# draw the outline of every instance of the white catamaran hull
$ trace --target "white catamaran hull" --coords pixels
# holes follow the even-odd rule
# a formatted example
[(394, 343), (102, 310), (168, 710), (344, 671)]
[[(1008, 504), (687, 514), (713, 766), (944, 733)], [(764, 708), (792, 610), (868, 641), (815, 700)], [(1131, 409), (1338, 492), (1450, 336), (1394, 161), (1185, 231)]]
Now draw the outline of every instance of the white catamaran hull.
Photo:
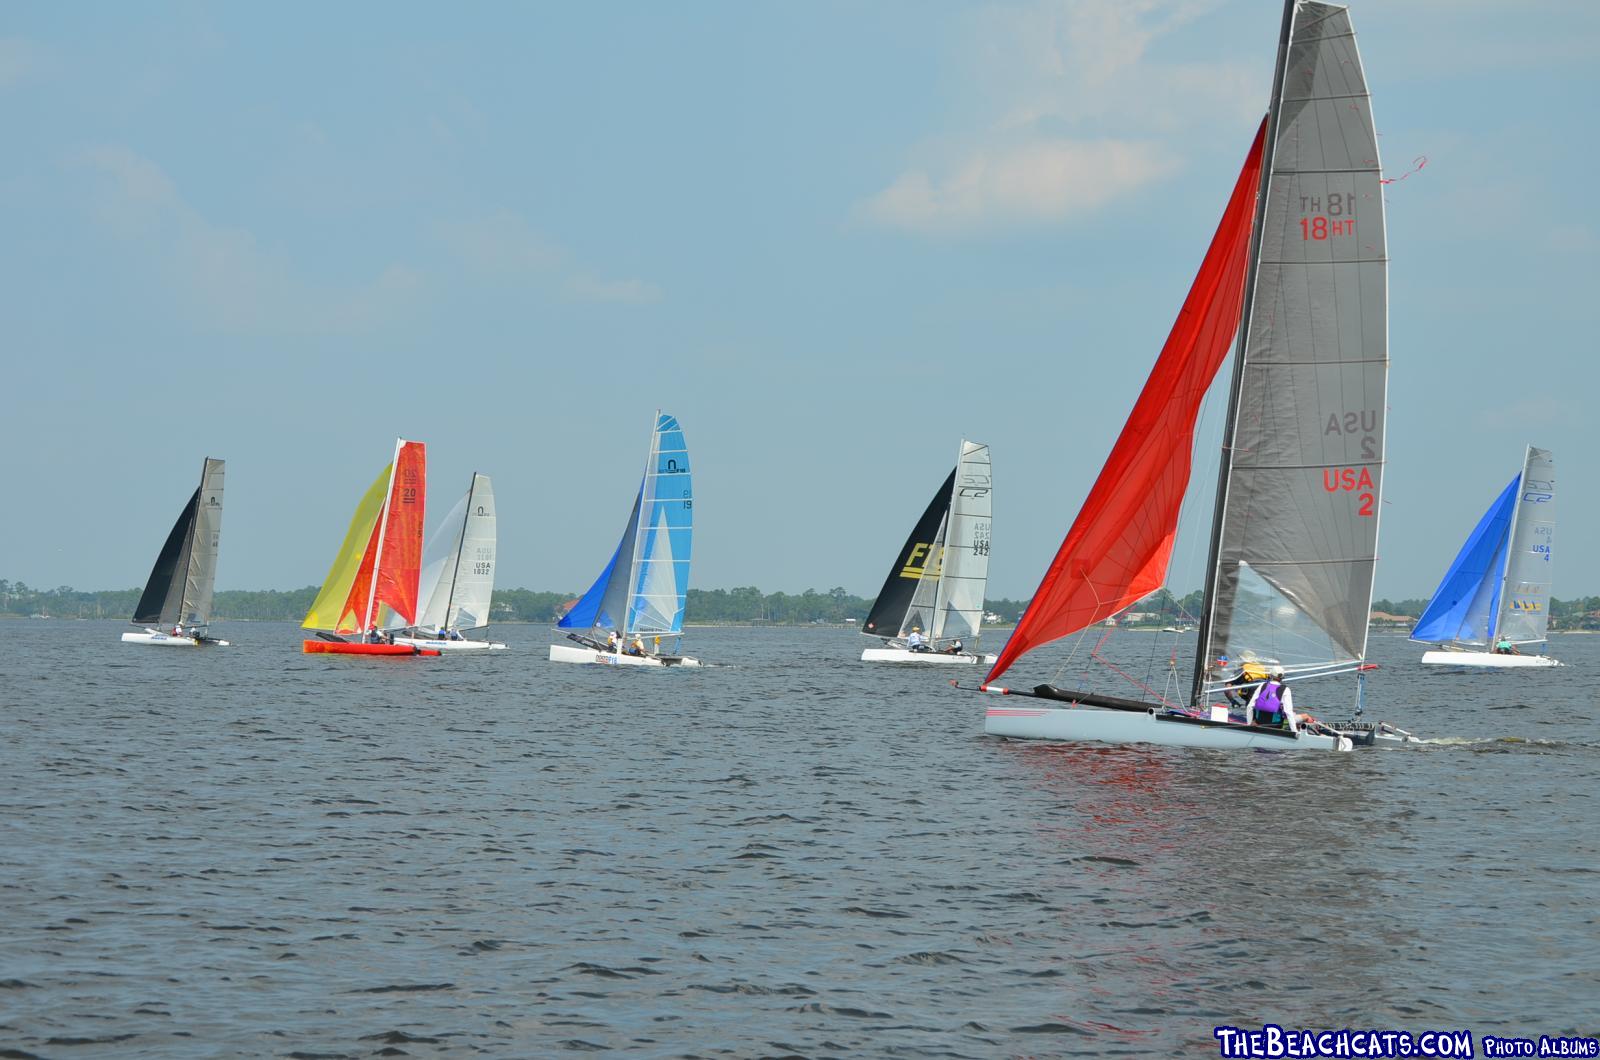
[(198, 647), (203, 643), (209, 645), (227, 646), (229, 642), (223, 640), (209, 639), (203, 642), (198, 638), (187, 636), (177, 636), (156, 631), (130, 632), (121, 634), (121, 642), (184, 647)]
[(1542, 655), (1501, 654), (1489, 652), (1454, 651), (1448, 650), (1432, 650), (1424, 653), (1421, 660), (1423, 664), (1481, 668), (1534, 668), (1563, 666), (1558, 660)]
[(437, 650), (441, 652), (468, 652), (488, 650), (504, 650), (507, 646), (502, 643), (466, 639), (458, 640), (396, 636), (393, 643)]
[[(1110, 710), (1082, 706), (1067, 708), (1039, 708), (1009, 705), (988, 707), (985, 722), (985, 735), (1064, 742), (1139, 743), (1167, 746), (1225, 749), (1260, 748), (1282, 750), (1352, 750), (1350, 738), (1320, 733), (1277, 731), (1231, 722), (1220, 722), (1163, 713)], [(1408, 735), (1379, 732), (1373, 735), (1373, 746), (1396, 746), (1421, 742)]]
[(553, 662), (586, 664), (633, 666), (674, 666), (697, 667), (701, 665), (698, 659), (686, 656), (657, 656), (653, 655), (635, 656), (624, 653), (611, 653), (585, 647), (551, 644), (549, 658)]
[(968, 653), (953, 654), (942, 652), (914, 652), (904, 648), (869, 648), (863, 650), (861, 661), (870, 662), (951, 665), (973, 665), (981, 662), (986, 665), (992, 665), (996, 660), (996, 656), (991, 654), (982, 656)]

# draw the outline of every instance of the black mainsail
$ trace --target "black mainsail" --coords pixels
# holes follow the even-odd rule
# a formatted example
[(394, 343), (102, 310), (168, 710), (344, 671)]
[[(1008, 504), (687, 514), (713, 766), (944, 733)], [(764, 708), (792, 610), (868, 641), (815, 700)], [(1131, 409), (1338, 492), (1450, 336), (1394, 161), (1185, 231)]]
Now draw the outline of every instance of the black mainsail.
[(182, 510), (159, 553), (132, 619), (135, 624), (166, 627), (180, 624), (192, 628), (208, 625), (214, 588), (222, 512), (225, 461), (208, 457), (205, 461), (200, 485)]

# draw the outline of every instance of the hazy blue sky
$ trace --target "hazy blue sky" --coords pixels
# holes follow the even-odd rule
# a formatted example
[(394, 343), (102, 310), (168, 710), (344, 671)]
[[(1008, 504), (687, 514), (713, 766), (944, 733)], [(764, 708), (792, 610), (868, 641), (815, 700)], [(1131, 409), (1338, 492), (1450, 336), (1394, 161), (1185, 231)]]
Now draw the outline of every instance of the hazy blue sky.
[[(139, 585), (207, 453), (229, 461), (220, 588), (293, 587), (321, 581), (359, 496), (402, 435), (428, 442), (434, 513), (443, 514), (477, 469), (493, 475), (500, 512), (500, 585), (571, 590), (587, 585), (614, 545), (632, 500), (655, 408), (680, 416), (697, 464), (696, 586), (872, 591), (966, 435), (991, 443), (997, 478), (992, 595), (1029, 594), (1091, 483), (1177, 311), (1264, 107), (1280, 16), (1271, 0), (814, 3), (328, 4), (7, 4), (0, 25), (0, 273), (5, 384), (0, 577), (89, 588)], [(1554, 449), (1561, 487), (1556, 595), (1600, 592), (1600, 560), (1587, 546), (1597, 524), (1595, 302), (1600, 296), (1593, 189), (1600, 8), (1583, 1), (1371, 0), (1352, 5), (1390, 176), (1412, 175), (1389, 187), (1393, 373), (1379, 595), (1427, 594), (1476, 518), (1519, 467), (1525, 442)]]

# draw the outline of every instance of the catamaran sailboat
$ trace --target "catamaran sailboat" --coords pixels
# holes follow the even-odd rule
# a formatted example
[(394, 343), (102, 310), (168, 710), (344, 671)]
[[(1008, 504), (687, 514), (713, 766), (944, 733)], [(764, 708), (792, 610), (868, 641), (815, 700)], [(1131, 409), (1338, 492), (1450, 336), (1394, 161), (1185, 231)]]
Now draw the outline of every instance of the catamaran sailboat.
[[(992, 496), (991, 464), (987, 445), (962, 440), (957, 465), (934, 496), (899, 553), (861, 630), (865, 634), (883, 639), (883, 645), (864, 649), (861, 661), (939, 664), (993, 663), (996, 656), (977, 653), (989, 561)], [(908, 640), (914, 632), (923, 643), (914, 651)]]
[[(1395, 745), (1415, 739), (1392, 726), (1358, 721), (1330, 726), (1305, 716), (1282, 727), (1258, 725), (1220, 700), (1242, 677), (1206, 664), (1221, 657), (1265, 661), (1293, 682), (1339, 674), (1354, 676), (1359, 716), (1382, 483), (1388, 358), (1385, 226), (1376, 133), (1347, 7), (1310, 0), (1286, 0), (1269, 108), (1193, 286), (1111, 455), (1015, 630), (981, 688), (1010, 697), (988, 708), (984, 732), (1003, 737), (1200, 747), (1344, 750), (1356, 743)], [(1201, 403), (1237, 332), (1195, 665), (1186, 699), (1170, 698), (1145, 685), (1139, 698), (1039, 685), (1030, 690), (1002, 688), (998, 680), (1028, 652), (1116, 615), (1162, 585), (1167, 576)]]
[(492, 484), (488, 475), (474, 473), (469, 490), (447, 515), (425, 547), (420, 578), (421, 598), (426, 600), (416, 627), (408, 632), (398, 614), (393, 620), (401, 631), (394, 634), (395, 643), (449, 652), (503, 650), (505, 644), (466, 637), (468, 631), (487, 628), (492, 597), (497, 535)]
[(383, 630), (391, 611), (407, 624), (416, 623), (426, 487), (425, 443), (399, 440), (391, 463), (382, 470), (360, 502), (327, 577), (303, 623), (303, 628), (320, 631), (316, 639), (303, 640), (304, 653), (379, 655), (440, 655), (439, 650), (394, 642)]
[(1409, 637), (1413, 641), (1446, 645), (1423, 653), (1422, 663), (1484, 668), (1555, 667), (1563, 664), (1543, 654), (1522, 654), (1517, 646), (1546, 643), (1552, 584), (1553, 535), (1555, 520), (1555, 477), (1551, 451), (1529, 446), (1521, 473), (1505, 487), (1468, 537)]
[(206, 636), (213, 594), (221, 526), (225, 461), (206, 457), (199, 485), (180, 514), (159, 553), (131, 622), (147, 628), (122, 633), (122, 642), (174, 646), (225, 645), (229, 642)]
[(660, 637), (681, 638), (688, 586), (693, 512), (690, 465), (683, 433), (675, 417), (658, 412), (651, 439), (644, 477), (620, 543), (592, 586), (557, 623), (571, 643), (550, 645), (549, 659), (554, 662), (634, 666), (700, 666), (696, 658), (659, 651)]

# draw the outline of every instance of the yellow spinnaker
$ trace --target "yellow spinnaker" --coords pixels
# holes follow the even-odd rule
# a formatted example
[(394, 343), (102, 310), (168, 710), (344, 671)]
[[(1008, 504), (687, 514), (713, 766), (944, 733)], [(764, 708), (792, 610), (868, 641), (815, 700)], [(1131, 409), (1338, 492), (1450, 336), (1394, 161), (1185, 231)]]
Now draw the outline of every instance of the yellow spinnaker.
[(342, 545), (320, 591), (302, 624), (305, 629), (338, 630), (346, 616), (340, 613), (346, 602), (387, 496), (392, 464), (385, 467), (360, 501)]

